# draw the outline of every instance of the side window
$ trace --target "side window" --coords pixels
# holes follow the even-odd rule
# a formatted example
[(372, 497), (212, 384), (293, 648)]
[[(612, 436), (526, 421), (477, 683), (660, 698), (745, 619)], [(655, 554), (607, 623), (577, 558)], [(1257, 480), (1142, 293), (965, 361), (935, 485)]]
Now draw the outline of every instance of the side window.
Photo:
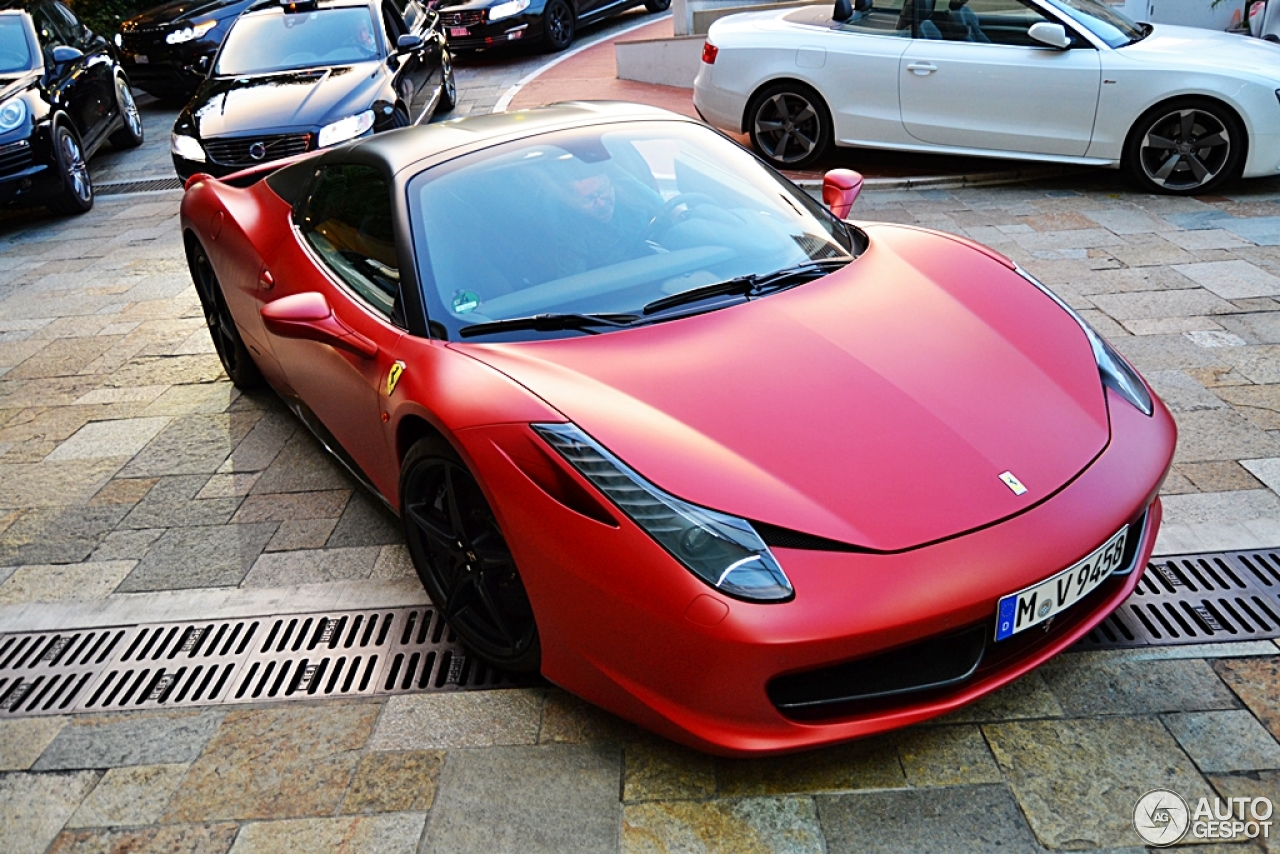
[(60, 2), (51, 2), (50, 7), (52, 16), (58, 21), (61, 30), (69, 39), (68, 44), (79, 45), (85, 40), (85, 28), (70, 10)]
[(907, 37), (910, 33), (909, 5), (911, 0), (905, 0), (909, 7), (904, 17), (904, 0), (857, 0), (853, 0), (853, 16), (849, 20), (836, 24), (837, 29), (841, 31)]
[(906, 0), (917, 5), (917, 38), (934, 38), (975, 43), (1031, 47), (1044, 47), (1026, 34), (1034, 23), (1053, 22), (1035, 8), (1018, 0)]
[(391, 318), (396, 308), (400, 280), (394, 240), (393, 220), (389, 182), (377, 169), (363, 165), (340, 164), (326, 167), (302, 210), (299, 225), (304, 237), (338, 278), (347, 284), (363, 302), (381, 314)]
[(61, 22), (56, 19), (52, 13), (52, 7), (47, 4), (39, 4), (29, 10), (35, 25), (41, 47), (48, 58), (54, 46), (74, 44), (74, 40), (64, 30)]
[(383, 2), (382, 7), (382, 13), (390, 47), (394, 51), (399, 36), (409, 33), (409, 31), (400, 13), (391, 2)]

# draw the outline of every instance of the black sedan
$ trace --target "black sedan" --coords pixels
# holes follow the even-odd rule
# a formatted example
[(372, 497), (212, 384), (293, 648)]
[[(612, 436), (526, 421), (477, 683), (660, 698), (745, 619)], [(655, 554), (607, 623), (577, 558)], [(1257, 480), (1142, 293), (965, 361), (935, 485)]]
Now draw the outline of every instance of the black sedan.
[(651, 12), (661, 12), (669, 8), (672, 0), (495, 0), (441, 0), (439, 7), (442, 22), (452, 47), (459, 50), (490, 47), (520, 41), (538, 42), (551, 51), (561, 51), (571, 44), (579, 26), (589, 24), (642, 4)]
[(44, 204), (56, 213), (81, 213), (92, 208), (94, 196), (87, 160), (106, 140), (123, 149), (138, 146), (144, 141), (142, 124), (126, 77), (113, 56), (108, 42), (85, 27), (66, 6), (56, 0), (0, 1), (0, 203)]
[(456, 94), (451, 58), (435, 12), (418, 7), (410, 25), (390, 0), (313, 0), (286, 4), (262, 2), (245, 11), (233, 25), (217, 55), (209, 75), (175, 123), (170, 146), (176, 171), (185, 179), (198, 172), (218, 177), (269, 161), (322, 148), (384, 130), (416, 124), (454, 106)]
[(124, 22), (114, 39), (132, 84), (164, 101), (187, 100), (206, 76), (213, 57), (230, 27), (240, 13), (255, 0), (171, 0)]

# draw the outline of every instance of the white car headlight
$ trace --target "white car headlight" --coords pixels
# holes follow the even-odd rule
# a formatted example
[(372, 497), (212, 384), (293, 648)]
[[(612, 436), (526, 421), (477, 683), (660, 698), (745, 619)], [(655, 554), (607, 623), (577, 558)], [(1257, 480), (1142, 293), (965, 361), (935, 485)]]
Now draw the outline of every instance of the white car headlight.
[(174, 155), (190, 161), (206, 162), (206, 155), (201, 145), (195, 138), (175, 133), (171, 135), (171, 150)]
[(208, 20), (171, 32), (166, 36), (165, 41), (170, 45), (185, 43), (202, 37), (217, 25), (217, 20)]
[(530, 4), (530, 0), (509, 0), (489, 8), (489, 21), (496, 21), (513, 16), (526, 9)]
[(374, 123), (374, 113), (371, 109), (362, 113), (344, 118), (325, 126), (320, 130), (318, 140), (318, 147), (323, 148), (355, 138), (370, 130)]
[(28, 111), (25, 101), (20, 98), (14, 98), (0, 106), (0, 134), (20, 127), (27, 117)]

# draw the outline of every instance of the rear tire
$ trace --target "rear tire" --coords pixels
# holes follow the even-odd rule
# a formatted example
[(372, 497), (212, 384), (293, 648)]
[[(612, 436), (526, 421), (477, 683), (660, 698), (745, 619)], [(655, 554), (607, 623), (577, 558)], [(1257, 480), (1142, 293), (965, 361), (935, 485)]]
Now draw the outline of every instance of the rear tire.
[(753, 98), (747, 114), (747, 125), (753, 146), (765, 161), (780, 169), (805, 169), (820, 160), (830, 146), (833, 134), (830, 114), (822, 98), (815, 90), (801, 83), (783, 82), (765, 88)]
[(1142, 115), (1134, 125), (1125, 146), (1123, 164), (1133, 179), (1147, 192), (1180, 195), (1204, 194), (1239, 176), (1242, 169), (1247, 142), (1244, 128), (1233, 112), (1221, 104), (1207, 99), (1182, 98), (1159, 105)]
[(117, 74), (115, 80), (115, 91), (118, 111), (124, 123), (122, 127), (110, 136), (109, 140), (115, 149), (129, 149), (139, 147), (144, 141), (144, 131), (142, 121), (131, 90), (123, 75)]
[(446, 50), (442, 52), (442, 75), (441, 94), (436, 110), (437, 114), (450, 112), (457, 104), (457, 90), (450, 51)]
[(228, 377), (237, 388), (247, 391), (261, 386), (263, 379), (240, 335), (224, 298), (220, 284), (204, 249), (197, 244), (189, 250), (189, 263), (194, 284), (203, 309), (207, 326), (220, 361)]
[(54, 126), (53, 137), (55, 159), (61, 180), (61, 188), (46, 204), (53, 213), (69, 215), (85, 213), (93, 207), (94, 193), (91, 178), (79, 139), (75, 133), (62, 122)]
[(645, 0), (644, 5), (647, 11), (653, 13), (665, 12), (671, 7), (671, 0)]

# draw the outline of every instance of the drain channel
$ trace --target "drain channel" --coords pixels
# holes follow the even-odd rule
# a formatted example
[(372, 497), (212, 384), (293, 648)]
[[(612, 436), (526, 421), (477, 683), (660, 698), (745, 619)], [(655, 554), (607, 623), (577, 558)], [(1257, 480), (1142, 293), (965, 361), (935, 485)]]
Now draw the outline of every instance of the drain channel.
[(95, 185), (94, 189), (97, 196), (101, 197), (132, 194), (157, 191), (181, 189), (183, 185), (181, 180), (175, 176), (166, 178), (147, 179), (128, 181), (107, 182)]
[(420, 607), (320, 614), (296, 615), (0, 635), (0, 718), (7, 717), (284, 701), (289, 700), (489, 689), (531, 684), (490, 668), (468, 654), (434, 608)]
[(1274, 639), (1280, 637), (1280, 549), (1193, 554), (1160, 558), (1151, 562), (1133, 594), (1117, 610), (1077, 644), (1076, 649), (1109, 649)]

